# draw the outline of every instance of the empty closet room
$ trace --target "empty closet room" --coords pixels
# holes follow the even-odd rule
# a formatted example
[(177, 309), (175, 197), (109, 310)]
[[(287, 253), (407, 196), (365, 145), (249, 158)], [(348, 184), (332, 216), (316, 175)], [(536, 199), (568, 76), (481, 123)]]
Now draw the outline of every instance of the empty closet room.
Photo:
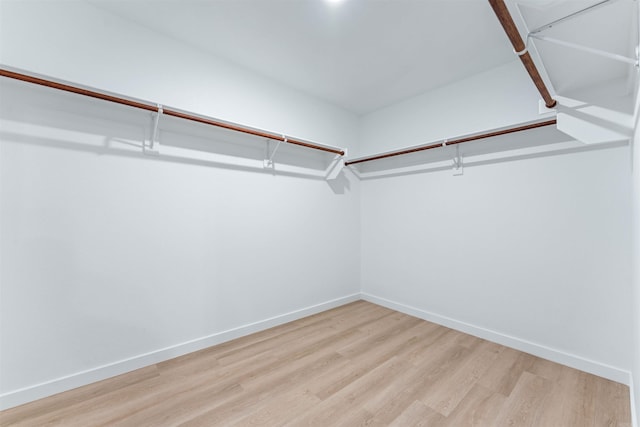
[(130, 0), (0, 0), (0, 425), (127, 426), (221, 425), (568, 426), (636, 426), (640, 397), (640, 286), (639, 13), (637, 0), (423, 0)]

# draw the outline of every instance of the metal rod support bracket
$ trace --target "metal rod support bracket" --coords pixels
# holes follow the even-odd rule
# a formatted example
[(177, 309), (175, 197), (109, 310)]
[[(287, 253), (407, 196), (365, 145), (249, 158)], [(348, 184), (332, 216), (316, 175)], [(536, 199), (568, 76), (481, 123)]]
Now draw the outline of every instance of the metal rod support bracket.
[(268, 167), (274, 168), (274, 161), (275, 155), (282, 142), (287, 143), (288, 141), (287, 137), (284, 135), (282, 135), (282, 140), (278, 140), (277, 144), (271, 153), (269, 153), (270, 145), (270, 140), (267, 140), (267, 157), (264, 161), (264, 167), (266, 168), (270, 168)]
[(582, 9), (560, 18), (536, 28), (531, 30), (529, 34), (536, 34), (568, 21), (579, 16), (596, 9), (614, 2), (618, 0), (604, 0), (592, 5)]
[(153, 119), (151, 137), (148, 145), (143, 144), (143, 152), (146, 154), (158, 155), (160, 148), (160, 144), (158, 140), (158, 133), (160, 116), (162, 115), (163, 111), (163, 106), (157, 103), (157, 111), (152, 113), (152, 121)]
[[(516, 51), (515, 49), (513, 50), (516, 55), (520, 57), (521, 56), (526, 55), (524, 54), (528, 53), (528, 46), (524, 46), (526, 47), (521, 51)], [(528, 37), (527, 40), (528, 42)]]
[(455, 155), (453, 159), (453, 166), (452, 171), (454, 176), (458, 176), (463, 175), (463, 164), (459, 149), (459, 145), (456, 145), (456, 150)]
[(638, 58), (632, 58), (598, 49), (593, 48), (570, 42), (542, 35), (530, 33), (528, 36), (535, 39), (544, 41), (566, 47), (571, 48), (596, 55), (610, 59), (633, 65), (637, 67), (638, 65)]

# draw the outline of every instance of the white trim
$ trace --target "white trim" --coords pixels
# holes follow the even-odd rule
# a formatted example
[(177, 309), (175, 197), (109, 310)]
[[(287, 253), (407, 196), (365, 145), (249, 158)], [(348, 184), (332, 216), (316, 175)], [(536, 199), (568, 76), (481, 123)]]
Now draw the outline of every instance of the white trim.
[(636, 408), (635, 399), (635, 393), (634, 386), (633, 375), (630, 371), (629, 376), (628, 385), (630, 390), (629, 395), (630, 399), (631, 421), (632, 427), (639, 427), (638, 424)]
[(355, 293), (273, 317), (209, 335), (172, 346), (146, 353), (49, 381), (5, 393), (0, 396), (0, 410), (6, 409), (85, 385), (99, 381), (199, 350), (295, 320), (359, 300), (361, 294)]
[(370, 302), (441, 325), (534, 355), (551, 361), (630, 386), (631, 376), (630, 372), (619, 368), (571, 354), (539, 344), (454, 319), (431, 312), (363, 292), (362, 299)]
[(0, 410), (6, 409), (122, 374), (247, 335), (356, 301), (361, 299), (376, 304), (435, 323), (528, 353), (558, 363), (615, 381), (629, 386), (631, 408), (632, 426), (639, 427), (635, 405), (632, 373), (624, 370), (518, 338), (457, 320), (364, 292), (349, 295), (297, 310), (175, 345), (49, 381), (9, 392), (0, 395)]

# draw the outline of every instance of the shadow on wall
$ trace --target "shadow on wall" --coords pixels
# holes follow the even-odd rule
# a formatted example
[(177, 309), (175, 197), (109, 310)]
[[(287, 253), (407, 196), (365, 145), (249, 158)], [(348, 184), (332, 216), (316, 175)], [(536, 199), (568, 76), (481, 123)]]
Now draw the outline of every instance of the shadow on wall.
[[(161, 116), (155, 144), (157, 149), (154, 153), (147, 149), (151, 144), (153, 129), (153, 117), (151, 113), (51, 89), (31, 86), (21, 82), (3, 81), (1, 90), (3, 95), (0, 105), (0, 118), (2, 122), (0, 137), (3, 141), (37, 145), (93, 153), (99, 155), (113, 155), (157, 161), (163, 161), (299, 178), (325, 180), (338, 159), (334, 154), (244, 134), (202, 124), (188, 122), (174, 117)], [(348, 179), (342, 171), (336, 179), (330, 181), (330, 188), (337, 194), (344, 194), (349, 188)]]
[(634, 111), (633, 98), (628, 88), (628, 83), (617, 81), (604, 85), (600, 85), (584, 90), (563, 94), (556, 97), (559, 103), (558, 108), (558, 129), (564, 132), (578, 140), (588, 144), (593, 144), (633, 138), (634, 130)]
[(347, 193), (351, 188), (350, 180), (348, 178), (345, 173), (346, 168), (345, 170), (342, 170), (336, 178), (331, 180), (327, 180), (328, 184), (334, 193), (335, 194), (339, 194), (341, 195)]

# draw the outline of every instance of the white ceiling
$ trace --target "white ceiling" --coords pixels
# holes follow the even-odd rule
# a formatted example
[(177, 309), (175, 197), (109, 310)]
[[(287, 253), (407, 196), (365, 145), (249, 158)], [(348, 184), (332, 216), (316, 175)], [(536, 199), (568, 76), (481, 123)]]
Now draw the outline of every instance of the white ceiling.
[(513, 60), (512, 49), (486, 0), (459, 1), (455, 0), (347, 0), (337, 5), (321, 0), (159, 0), (118, 1), (92, 0), (93, 4), (160, 32), (258, 72), (273, 79), (358, 113), (365, 113)]
[[(94, 5), (292, 87), (360, 114), (366, 113), (514, 60), (515, 55), (487, 0), (346, 0), (335, 5), (323, 0), (88, 0)], [(594, 44), (600, 48), (628, 51), (631, 45), (630, 8), (634, 0), (621, 0), (561, 28), (551, 30), (548, 34)], [(559, 91), (577, 88), (597, 80), (617, 78), (629, 72), (630, 67), (607, 60), (592, 57), (536, 42), (555, 88)], [(568, 11), (576, 10), (599, 1), (525, 0), (520, 7), (529, 27), (551, 21)], [(508, 0), (513, 9), (515, 0)]]

